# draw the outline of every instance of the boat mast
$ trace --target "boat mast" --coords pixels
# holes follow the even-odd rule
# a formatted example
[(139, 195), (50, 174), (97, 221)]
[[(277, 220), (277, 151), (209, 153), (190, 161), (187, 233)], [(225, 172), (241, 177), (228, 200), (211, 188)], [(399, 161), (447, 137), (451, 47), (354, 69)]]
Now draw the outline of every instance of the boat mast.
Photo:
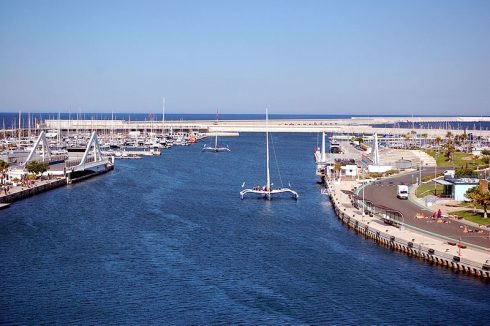
[(270, 186), (270, 179), (269, 160), (269, 150), (268, 131), (268, 108), (266, 108), (266, 154), (267, 174), (267, 181), (266, 186), (267, 196), (270, 200), (270, 191), (271, 193)]
[(164, 128), (165, 122), (165, 97), (163, 97), (162, 100), (162, 135), (166, 134), (165, 133), (165, 126)]
[[(217, 149), (218, 145), (217, 141), (218, 137), (217, 130), (215, 133), (215, 149)], [(218, 114), (218, 110), (217, 108), (216, 115), (216, 125), (218, 125), (218, 121), (219, 117)]]

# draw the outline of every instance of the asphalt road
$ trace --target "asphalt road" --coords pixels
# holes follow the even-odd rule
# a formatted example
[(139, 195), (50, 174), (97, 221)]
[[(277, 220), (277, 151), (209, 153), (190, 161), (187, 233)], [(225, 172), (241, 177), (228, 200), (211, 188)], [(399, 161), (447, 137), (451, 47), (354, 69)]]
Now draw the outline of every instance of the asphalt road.
[[(427, 216), (431, 216), (433, 212), (427, 209), (424, 209), (408, 200), (402, 200), (397, 198), (397, 185), (402, 183), (407, 184), (411, 184), (415, 182), (419, 176), (419, 171), (399, 176), (395, 176), (366, 186), (364, 193), (365, 198), (377, 205), (382, 205), (393, 209), (399, 211), (403, 214), (404, 223), (431, 232), (443, 235), (456, 240), (460, 239), (465, 242), (484, 247), (490, 249), (490, 238), (489, 231), (485, 230), (483, 234), (474, 232), (464, 233), (462, 228), (465, 224), (452, 220), (448, 223), (438, 223), (434, 222), (430, 219), (416, 219), (416, 213), (422, 213)], [(433, 168), (427, 168), (422, 170), (422, 177), (435, 173)], [(439, 168), (439, 172), (446, 169)], [(469, 229), (476, 229), (471, 227)]]

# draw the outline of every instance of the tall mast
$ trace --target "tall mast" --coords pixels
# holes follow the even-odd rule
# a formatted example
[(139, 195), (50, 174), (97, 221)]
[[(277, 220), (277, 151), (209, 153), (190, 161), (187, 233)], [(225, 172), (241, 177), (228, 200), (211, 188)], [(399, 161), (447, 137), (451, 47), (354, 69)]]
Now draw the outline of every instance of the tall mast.
[(30, 111), (28, 114), (28, 137), (30, 140), (31, 134), (31, 124)]
[(111, 118), (111, 133), (110, 140), (111, 144), (113, 143), (114, 131), (114, 114), (112, 109)]
[[(216, 131), (215, 136), (215, 149), (218, 147), (217, 142), (218, 136)], [(219, 118), (218, 114), (218, 110), (217, 108), (216, 115), (216, 126), (218, 123), (218, 116)]]
[(58, 141), (57, 145), (59, 149), (60, 146), (61, 136), (61, 129), (60, 116), (60, 112), (58, 112), (58, 128), (57, 143)]
[(19, 109), (19, 114), (18, 118), (19, 124), (18, 123), (19, 129), (18, 135), (19, 139), (19, 141), (22, 136), (22, 132), (21, 127), (22, 129), (21, 124), (22, 126), (21, 121), (21, 112)]
[(165, 97), (163, 97), (162, 102), (162, 135), (166, 134), (165, 133), (165, 126), (164, 128), (165, 122)]
[(269, 160), (269, 150), (268, 131), (268, 108), (266, 108), (266, 155), (267, 173), (267, 181), (266, 185), (267, 189), (267, 195), (270, 200), (270, 179)]

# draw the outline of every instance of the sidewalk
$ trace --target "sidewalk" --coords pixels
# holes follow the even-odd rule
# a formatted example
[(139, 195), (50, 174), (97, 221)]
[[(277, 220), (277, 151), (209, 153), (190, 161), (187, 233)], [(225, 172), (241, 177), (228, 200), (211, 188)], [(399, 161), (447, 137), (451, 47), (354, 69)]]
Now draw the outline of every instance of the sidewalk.
[(6, 194), (4, 189), (0, 189), (0, 203), (8, 203), (46, 191), (59, 186), (67, 182), (65, 177), (55, 176), (57, 177), (51, 177), (51, 179), (41, 180), (35, 180), (33, 185), (29, 187), (25, 186), (10, 186), (8, 191)]

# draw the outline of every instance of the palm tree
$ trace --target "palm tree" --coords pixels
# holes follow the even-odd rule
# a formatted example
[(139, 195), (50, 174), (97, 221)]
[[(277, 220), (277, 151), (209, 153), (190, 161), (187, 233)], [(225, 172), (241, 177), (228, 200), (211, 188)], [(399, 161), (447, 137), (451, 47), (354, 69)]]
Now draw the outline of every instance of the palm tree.
[(439, 152), (439, 148), (441, 143), (442, 143), (442, 138), (439, 136), (437, 136), (434, 140), (435, 146), (436, 144), (437, 152)]
[(451, 131), (448, 131), (446, 134), (446, 138), (447, 140), (451, 140), (452, 136), (453, 136)]
[(476, 211), (476, 208), (478, 204), (479, 200), (480, 190), (478, 186), (476, 186), (471, 188), (466, 191), (465, 195), (470, 201), (473, 206), (473, 212), (475, 215)]
[(408, 141), (411, 137), (411, 134), (404, 134), (403, 137), (405, 141), (404, 142), (404, 147), (407, 148), (408, 148)]
[(482, 194), (480, 201), (480, 203), (483, 207), (484, 211), (484, 218), (488, 218), (487, 213), (487, 209), (489, 205), (490, 207), (490, 194), (487, 190), (487, 192)]
[(445, 147), (445, 156), (446, 156), (448, 160), (452, 162), (453, 156), (453, 154), (455, 150), (454, 144), (450, 141), (449, 141), (445, 144), (444, 149)]
[(467, 144), (468, 136), (465, 131), (462, 135), (461, 133), (459, 138), (463, 144), (464, 149), (465, 147), (465, 152), (469, 152), (468, 143)]
[(474, 210), (472, 211), (476, 212), (476, 206), (480, 204), (483, 208), (484, 212), (484, 218), (488, 218), (487, 211), (489, 205), (490, 207), (490, 193), (488, 190), (484, 191), (481, 190), (480, 186), (475, 186), (467, 191), (465, 195), (470, 199), (472, 204), (473, 204)]

